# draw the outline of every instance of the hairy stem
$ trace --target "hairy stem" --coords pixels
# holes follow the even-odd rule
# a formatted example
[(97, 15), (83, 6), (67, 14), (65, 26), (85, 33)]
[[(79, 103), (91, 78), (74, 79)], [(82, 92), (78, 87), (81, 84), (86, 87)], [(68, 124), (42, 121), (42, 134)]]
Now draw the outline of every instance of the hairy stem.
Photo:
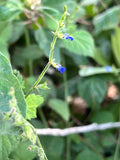
[(30, 89), (27, 93), (25, 97), (26, 99), (28, 95), (35, 89), (42, 79), (49, 67), (50, 67), (51, 63), (48, 62), (47, 64), (40, 75), (37, 80)]

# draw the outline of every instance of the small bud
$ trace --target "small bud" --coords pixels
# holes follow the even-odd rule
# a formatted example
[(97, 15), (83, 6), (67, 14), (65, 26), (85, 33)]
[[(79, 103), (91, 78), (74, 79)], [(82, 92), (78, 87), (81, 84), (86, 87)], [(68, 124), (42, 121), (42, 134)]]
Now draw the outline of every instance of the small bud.
[(67, 12), (67, 5), (64, 5), (64, 12)]
[(31, 150), (31, 147), (28, 147), (27, 150)]

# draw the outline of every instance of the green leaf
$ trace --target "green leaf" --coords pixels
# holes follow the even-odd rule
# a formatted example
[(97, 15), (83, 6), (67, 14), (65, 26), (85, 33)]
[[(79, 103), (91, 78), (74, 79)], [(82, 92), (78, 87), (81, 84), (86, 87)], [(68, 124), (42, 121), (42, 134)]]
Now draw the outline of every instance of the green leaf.
[(23, 7), (21, 3), (17, 1), (13, 0), (9, 0), (9, 1), (4, 4), (5, 5), (0, 5), (0, 21), (10, 21), (14, 19), (23, 11)]
[(19, 71), (15, 69), (14, 71), (13, 69), (13, 72), (19, 82), (22, 89), (24, 88), (24, 83), (25, 83), (22, 76)]
[(10, 58), (8, 50), (8, 44), (4, 41), (1, 39), (0, 40), (0, 53), (1, 51), (4, 55), (5, 56), (9, 59)]
[(12, 150), (16, 148), (19, 142), (19, 137), (11, 136), (0, 136), (0, 159), (3, 160), (9, 160), (9, 156)]
[(57, 2), (56, 4), (56, 0), (49, 0), (51, 1), (47, 0), (43, 0), (42, 3), (43, 1), (43, 6), (48, 6), (54, 8), (58, 10), (62, 13), (64, 12), (64, 5), (67, 5), (68, 11), (70, 13), (73, 11), (76, 5), (76, 3), (74, 1), (70, 0), (65, 0), (67, 1), (61, 0), (57, 0)]
[(76, 156), (75, 160), (91, 160), (89, 159), (94, 160), (103, 160), (103, 158), (102, 158), (97, 154), (89, 149), (87, 149), (79, 153), (77, 157)]
[[(53, 39), (53, 36), (51, 32), (50, 34), (50, 31), (43, 29), (37, 29), (39, 30), (35, 31), (35, 38), (39, 46), (44, 52), (47, 57), (49, 57), (50, 49), (50, 45)], [(53, 57), (56, 61), (58, 64), (60, 61), (60, 50), (57, 46), (57, 43), (56, 43), (54, 51)]]
[(38, 85), (37, 87), (41, 89), (51, 89), (47, 86), (47, 82), (45, 82), (43, 83)]
[(41, 138), (41, 142), (45, 151), (45, 153), (46, 153), (49, 160), (61, 160), (62, 155), (64, 150), (64, 139), (61, 137), (46, 136), (42, 136)]
[(100, 78), (98, 77), (91, 77), (87, 78), (82, 78), (79, 83), (78, 88), (79, 95), (88, 103), (88, 106), (95, 107), (102, 102), (106, 93), (107, 89), (106, 82)]
[(41, 105), (42, 102), (43, 104), (43, 98), (39, 95), (31, 94), (26, 98), (27, 108), (27, 119), (30, 120), (32, 118), (36, 118), (36, 108), (40, 105)]
[(91, 120), (92, 122), (101, 123), (114, 122), (114, 118), (112, 113), (108, 111), (100, 111), (98, 112), (93, 115), (92, 114)]
[(86, 4), (85, 8), (87, 15), (93, 17), (98, 13), (98, 10), (96, 6), (92, 4), (88, 6)]
[(111, 65), (111, 64), (105, 57), (101, 52), (99, 49), (100, 48), (95, 48), (94, 53), (94, 60), (99, 64), (103, 66), (107, 66)]
[(61, 100), (57, 99), (51, 99), (51, 101), (50, 99), (48, 103), (51, 108), (57, 113), (65, 120), (68, 121), (70, 116), (70, 114), (69, 107), (67, 103)]
[(111, 67), (113, 66), (108, 66), (112, 68), (111, 70), (112, 71), (108, 72), (105, 67), (87, 67), (83, 68), (79, 71), (79, 75), (83, 77), (90, 76), (98, 74), (107, 74), (116, 73), (120, 70), (118, 69), (113, 68)]
[(43, 52), (39, 47), (38, 45), (34, 44), (28, 46), (27, 47), (17, 48), (16, 49), (14, 54), (12, 58), (13, 58), (13, 64), (16, 66), (21, 66), (23, 67), (29, 59), (34, 60), (41, 58), (43, 56)]
[(101, 143), (102, 143), (104, 147), (111, 147), (115, 145), (115, 140), (116, 140), (114, 135), (113, 134), (109, 132), (105, 132), (105, 136), (103, 132), (103, 137), (101, 139)]
[(52, 14), (58, 14), (60, 12), (54, 8), (46, 6), (42, 6), (41, 8), (42, 10), (46, 10)]
[(13, 26), (12, 29), (11, 37), (9, 39), (9, 43), (13, 43), (17, 41), (23, 33), (25, 28), (24, 24), (21, 22), (13, 22), (12, 25)]
[(110, 103), (105, 106), (105, 109), (110, 111), (114, 117), (115, 122), (116, 121), (119, 121), (119, 112), (118, 112), (120, 105), (120, 101), (114, 101)]
[(113, 7), (98, 15), (93, 19), (93, 22), (95, 26), (95, 33), (97, 34), (102, 31), (105, 30), (112, 29), (116, 27), (119, 21), (119, 15), (120, 7), (118, 6), (114, 6), (116, 7)]
[(120, 28), (116, 27), (115, 29), (115, 33), (116, 34), (112, 35), (111, 40), (113, 52), (113, 54), (115, 58), (115, 60), (118, 66), (120, 67), (120, 47), (119, 43), (120, 39)]
[(0, 51), (8, 58), (9, 58), (8, 45), (7, 43), (10, 37), (11, 37), (12, 29), (12, 24), (7, 22), (1, 22), (0, 20)]
[(15, 123), (11, 120), (7, 120), (4, 119), (0, 120), (0, 125), (1, 123), (0, 128), (0, 136), (7, 135), (5, 136), (9, 135), (7, 136), (11, 135), (9, 136), (13, 135), (11, 136), (16, 135), (20, 135), (21, 133), (21, 129), (18, 127), (16, 127), (12, 124)]
[(56, 93), (57, 95), (55, 86), (51, 80), (52, 79), (50, 79), (46, 77), (45, 78), (44, 76), (43, 81), (47, 81), (48, 85), (49, 86), (47, 87), (51, 89), (46, 89), (37, 88), (38, 93), (44, 98), (44, 101), (46, 101), (50, 98), (48, 97), (56, 97)]
[(12, 70), (12, 69), (9, 62), (7, 58), (0, 53), (0, 102), (1, 100), (0, 106), (0, 110), (4, 112), (8, 112), (9, 110), (9, 100), (11, 99), (10, 95), (8, 95), (9, 92), (12, 86), (15, 90), (15, 95), (17, 102), (17, 104), (24, 118), (26, 115), (26, 105), (25, 101), (24, 96), (19, 83), (16, 77), (13, 75)]
[(89, 64), (89, 61), (88, 57), (81, 55), (76, 55), (78, 54), (74, 55), (73, 53), (66, 50), (65, 49), (65, 54), (71, 58), (73, 59), (71, 60), (73, 60), (75, 64), (79, 66), (80, 65), (85, 65)]
[[(68, 87), (68, 94), (70, 95), (74, 95), (72, 94), (76, 93), (78, 84), (80, 80), (80, 77), (75, 77), (67, 81)], [(65, 84), (61, 84), (57, 89), (57, 96), (61, 98), (64, 98), (64, 94), (66, 94), (64, 92)]]
[(26, 142), (21, 142), (16, 149), (13, 149), (15, 150), (11, 153), (10, 158), (16, 160), (33, 160), (35, 158), (36, 154), (35, 152), (27, 150), (27, 148), (32, 144), (28, 141), (24, 141)]
[[(96, 148), (99, 153), (102, 153), (103, 152), (103, 148), (100, 144), (100, 137), (95, 133), (97, 132), (87, 132), (89, 133), (84, 133), (84, 137), (86, 142), (87, 142), (93, 146), (95, 147), (93, 148)], [(89, 147), (87, 146), (86, 146), (87, 148)]]
[(66, 39), (62, 40), (64, 44), (65, 48), (66, 48), (70, 51), (77, 54), (82, 55), (88, 56), (92, 57), (93, 56), (94, 46), (94, 42), (92, 36), (87, 32), (83, 30), (79, 30), (72, 34), (72, 36), (74, 39), (73, 41), (67, 40)]
[[(59, 19), (61, 18), (61, 13), (57, 10), (53, 8), (49, 7), (44, 7), (46, 8), (42, 11), (44, 15), (45, 21), (46, 26), (52, 31), (56, 31), (57, 28), (59, 23)], [(52, 14), (51, 12), (52, 10)]]
[(1, 22), (0, 20), (0, 39), (3, 41), (7, 42), (11, 36), (12, 32), (12, 23), (8, 22)]

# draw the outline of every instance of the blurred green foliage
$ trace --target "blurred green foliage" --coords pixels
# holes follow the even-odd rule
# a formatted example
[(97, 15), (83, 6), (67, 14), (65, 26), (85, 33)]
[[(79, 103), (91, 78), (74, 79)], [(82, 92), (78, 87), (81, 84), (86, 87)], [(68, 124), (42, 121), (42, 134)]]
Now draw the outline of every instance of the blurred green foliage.
[[(23, 142), (20, 137), (21, 129), (13, 125), (16, 119), (4, 120), (4, 113), (11, 113), (9, 101), (12, 99), (9, 94), (10, 88), (14, 87), (17, 106), (23, 117), (27, 119), (36, 128), (65, 128), (80, 125), (78, 124), (86, 125), (92, 123), (103, 123), (119, 121), (120, 113), (120, 73), (120, 27), (120, 1), (105, 0), (19, 0), (1, 0), (0, 3), (0, 160), (38, 160), (37, 152), (28, 151), (27, 149), (31, 142), (27, 140)], [(120, 160), (119, 134), (119, 130), (108, 130), (106, 131), (70, 135), (66, 137), (39, 136), (46, 154), (49, 160)], [(54, 51), (54, 56), (55, 62), (60, 63), (66, 68), (66, 72), (62, 76), (55, 68), (50, 67), (36, 90), (25, 99), (24, 96), (40, 74), (47, 62), (50, 50), (50, 44), (52, 41), (55, 30), (56, 31), (60, 18), (64, 11), (65, 3), (70, 14), (67, 18), (61, 32), (68, 33), (75, 39), (72, 42), (64, 39), (57, 39)], [(107, 70), (105, 66), (111, 66), (111, 71)]]

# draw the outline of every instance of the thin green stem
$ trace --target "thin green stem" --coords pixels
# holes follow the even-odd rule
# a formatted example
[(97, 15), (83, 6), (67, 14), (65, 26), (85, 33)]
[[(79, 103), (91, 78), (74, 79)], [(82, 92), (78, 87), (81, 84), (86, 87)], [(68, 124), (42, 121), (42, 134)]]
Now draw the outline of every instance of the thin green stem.
[[(71, 140), (70, 136), (67, 136), (66, 139), (66, 160), (70, 160), (70, 156), (71, 158), (70, 154), (71, 155), (70, 149), (71, 151)], [(64, 96), (67, 103), (68, 92), (68, 88), (67, 79), (67, 73), (66, 71), (63, 75), (64, 85)], [(63, 53), (61, 53), (62, 61), (63, 66), (66, 67), (65, 59)], [(69, 124), (67, 124), (67, 127), (69, 127)]]
[[(25, 36), (26, 46), (29, 46), (30, 44), (30, 39), (28, 29), (26, 27), (25, 32)], [(31, 59), (28, 59), (29, 73), (30, 76), (33, 76), (33, 63)]]
[(54, 48), (58, 35), (58, 34), (60, 30), (60, 26), (59, 25), (58, 29), (57, 29), (53, 39), (53, 42), (51, 44), (50, 56), (49, 61), (52, 62), (53, 56)]
[(38, 110), (39, 117), (40, 116), (43, 123), (46, 129), (47, 128), (49, 127), (47, 121), (43, 112), (41, 108)]
[[(43, 150), (43, 153), (44, 151), (42, 145), (41, 145), (38, 135), (37, 138), (37, 143), (40, 149)], [(45, 153), (42, 154), (44, 154), (43, 157), (44, 155), (44, 160), (48, 160), (45, 154)]]
[(28, 60), (29, 71), (29, 75), (32, 76), (33, 76), (33, 63), (31, 59)]
[[(68, 94), (68, 90), (67, 77), (67, 72), (64, 72), (63, 76), (64, 84), (64, 88), (65, 100), (67, 101)], [(66, 68), (66, 66), (65, 59), (63, 54), (61, 54), (63, 66)]]
[(49, 67), (50, 67), (51, 63), (49, 61), (47, 64), (40, 75), (37, 80), (30, 89), (27, 93), (25, 97), (26, 99), (28, 95), (35, 89), (42, 79)]
[(53, 42), (51, 43), (51, 47), (50, 52), (49, 61), (52, 62), (54, 49), (55, 44), (60, 31), (60, 30), (63, 26), (63, 21), (65, 20), (68, 13), (67, 12), (67, 6), (64, 6), (64, 12), (63, 16), (62, 16), (60, 21), (59, 22), (58, 28), (57, 29), (54, 35)]
[(26, 27), (25, 29), (25, 38), (26, 46), (29, 46), (30, 45), (30, 41), (28, 29)]

